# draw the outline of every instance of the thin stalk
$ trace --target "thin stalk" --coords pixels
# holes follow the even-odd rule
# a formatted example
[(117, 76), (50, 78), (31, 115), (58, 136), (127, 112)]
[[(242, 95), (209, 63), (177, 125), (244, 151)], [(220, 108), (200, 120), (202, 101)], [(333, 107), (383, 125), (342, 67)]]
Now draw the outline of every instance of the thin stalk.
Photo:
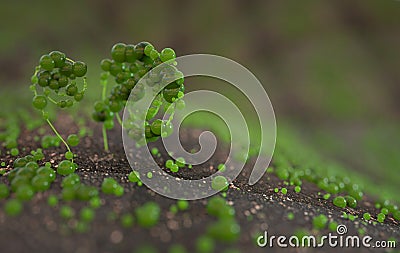
[(105, 151), (108, 151), (109, 149), (108, 145), (107, 132), (105, 127), (103, 123), (102, 131), (103, 135), (103, 139), (104, 147)]
[(120, 113), (116, 113), (116, 116), (117, 120), (122, 127), (123, 123), (121, 118), (119, 114)]
[[(67, 143), (58, 132), (50, 121), (51, 120), (47, 119), (46, 120), (50, 127), (56, 135), (64, 144), (69, 152), (72, 152), (68, 144)], [(73, 163), (73, 158), (71, 160)]]
[[(107, 131), (103, 122), (102, 132), (103, 136), (103, 140), (105, 152), (109, 150), (108, 143), (107, 135)], [(102, 93), (102, 100), (104, 101), (106, 99), (106, 95), (107, 89), (108, 79), (104, 79), (100, 81), (102, 86), (103, 86)]]

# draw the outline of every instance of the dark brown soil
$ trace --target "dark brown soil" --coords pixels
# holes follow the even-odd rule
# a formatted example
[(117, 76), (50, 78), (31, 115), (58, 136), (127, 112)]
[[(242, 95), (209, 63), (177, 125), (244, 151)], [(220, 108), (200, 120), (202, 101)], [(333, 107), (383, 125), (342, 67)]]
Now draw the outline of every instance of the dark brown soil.
[[(191, 201), (189, 210), (172, 214), (168, 208), (177, 201), (161, 196), (144, 187), (128, 182), (127, 176), (132, 170), (128, 163), (123, 150), (120, 131), (116, 130), (110, 133), (110, 154), (103, 151), (101, 134), (98, 127), (95, 127), (94, 136), (85, 138), (81, 144), (73, 150), (80, 156), (76, 161), (80, 167), (77, 171), (84, 183), (99, 186), (105, 177), (114, 177), (125, 187), (125, 193), (121, 198), (100, 194), (105, 203), (96, 212), (96, 217), (86, 233), (78, 233), (73, 229), (78, 219), (66, 221), (59, 217), (59, 207), (49, 207), (46, 201), (48, 194), (60, 194), (61, 177), (58, 177), (50, 190), (37, 195), (32, 201), (25, 203), (23, 212), (19, 217), (13, 218), (7, 217), (3, 210), (4, 200), (0, 200), (0, 253), (17, 252), (98, 252), (135, 252), (137, 248), (146, 245), (154, 247), (160, 252), (167, 252), (168, 247), (173, 244), (183, 244), (191, 252), (195, 252), (195, 240), (206, 232), (207, 226), (216, 220), (208, 215), (205, 208), (206, 200)], [(318, 195), (319, 190), (315, 185), (305, 182), (300, 193), (294, 193), (294, 186), (289, 186), (287, 195), (273, 192), (275, 187), (283, 187), (282, 181), (271, 174), (267, 174), (254, 186), (246, 185), (250, 168), (246, 168), (233, 183), (227, 193), (227, 200), (235, 207), (237, 219), (241, 227), (241, 235), (238, 243), (230, 244), (217, 243), (216, 252), (221, 252), (225, 249), (237, 249), (241, 252), (270, 252), (282, 250), (278, 247), (270, 248), (259, 248), (253, 241), (253, 236), (267, 230), (269, 235), (293, 235), (299, 230), (309, 231), (313, 234), (326, 235), (331, 231), (327, 229), (318, 231), (313, 229), (312, 220), (314, 216), (325, 213), (330, 219), (347, 226), (349, 235), (356, 235), (359, 228), (365, 228), (365, 235), (369, 235), (375, 240), (386, 240), (393, 237), (400, 242), (400, 225), (389, 216), (383, 224), (363, 224), (360, 218), (353, 221), (341, 218), (343, 210), (336, 207)], [(144, 229), (136, 225), (129, 229), (121, 227), (119, 219), (110, 218), (114, 212), (117, 216), (127, 213), (133, 213), (134, 208), (150, 200), (158, 203), (162, 210), (160, 222), (152, 229)], [(213, 172), (218, 164), (224, 161), (228, 150), (220, 143), (215, 155), (204, 165), (182, 170), (180, 176), (188, 178), (208, 175)], [(187, 129), (182, 132), (182, 141), (187, 149), (196, 148), (199, 130)], [(360, 216), (367, 211), (376, 216), (372, 201), (366, 195), (360, 206), (355, 209), (345, 209), (346, 212)], [(32, 133), (23, 132), (20, 141), (21, 147), (26, 147), (25, 154), (39, 145), (32, 140)], [(45, 151), (46, 159), (54, 163), (63, 158), (64, 148), (56, 148)], [(339, 250), (334, 248), (312, 249), (292, 249), (288, 252), (335, 252)], [(339, 249), (344, 252), (376, 252), (380, 250), (360, 248), (361, 249)], [(67, 123), (59, 122), (59, 127), (64, 128), (66, 133), (75, 131), (74, 127), (69, 127)], [(86, 203), (75, 201), (70, 204), (78, 211)], [(157, 160), (161, 166), (168, 157), (164, 153)], [(161, 142), (150, 144), (162, 150)], [(286, 217), (291, 211), (294, 215), (294, 219), (290, 220)], [(138, 160), (138, 165), (142, 166), (147, 162)], [(0, 177), (0, 182), (7, 182), (6, 177)], [(5, 163), (13, 164), (10, 157)]]

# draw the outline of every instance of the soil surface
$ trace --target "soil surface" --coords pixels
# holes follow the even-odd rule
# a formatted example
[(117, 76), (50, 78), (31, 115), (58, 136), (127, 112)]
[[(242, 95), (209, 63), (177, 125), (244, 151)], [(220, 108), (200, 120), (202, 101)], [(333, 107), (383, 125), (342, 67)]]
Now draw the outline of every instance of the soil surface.
[[(95, 126), (93, 136), (84, 138), (79, 146), (72, 149), (78, 156), (76, 163), (80, 166), (77, 170), (83, 183), (100, 187), (104, 177), (114, 177), (125, 187), (125, 193), (122, 197), (108, 196), (100, 193), (103, 202), (101, 207), (96, 210), (96, 216), (86, 232), (80, 233), (73, 231), (78, 219), (66, 221), (59, 216), (59, 206), (66, 203), (61, 201), (57, 207), (47, 206), (47, 195), (61, 193), (61, 179), (59, 175), (50, 190), (36, 195), (33, 200), (24, 204), (24, 212), (19, 216), (14, 218), (6, 216), (3, 210), (4, 200), (0, 200), (0, 252), (74, 252), (78, 253), (93, 252), (101, 253), (112, 252), (135, 252), (138, 248), (148, 245), (155, 248), (160, 252), (167, 252), (168, 247), (177, 243), (184, 245), (189, 252), (195, 252), (195, 242), (198, 237), (206, 233), (207, 226), (217, 220), (206, 212), (206, 200), (190, 201), (190, 209), (174, 214), (168, 210), (176, 201), (156, 194), (145, 186), (139, 186), (128, 181), (127, 176), (132, 170), (127, 160), (123, 149), (120, 130), (116, 129), (109, 132), (110, 152), (104, 152), (100, 128)], [(283, 250), (276, 246), (276, 239), (273, 248), (260, 248), (254, 242), (253, 237), (268, 231), (268, 235), (285, 235), (289, 237), (301, 230), (318, 235), (337, 234), (327, 228), (319, 231), (313, 229), (312, 220), (316, 215), (324, 214), (339, 224), (347, 225), (347, 235), (356, 235), (361, 227), (374, 241), (394, 238), (400, 242), (400, 224), (389, 215), (383, 224), (363, 223), (359, 217), (354, 222), (341, 217), (343, 211), (362, 217), (363, 212), (370, 212), (373, 217), (377, 214), (372, 201), (367, 195), (356, 209), (341, 209), (334, 206), (331, 200), (325, 200), (317, 193), (321, 191), (312, 183), (303, 182), (301, 193), (294, 193), (294, 186), (284, 186), (282, 181), (272, 174), (266, 173), (258, 183), (252, 186), (247, 185), (251, 161), (238, 178), (230, 185), (226, 199), (236, 209), (236, 218), (241, 227), (241, 238), (234, 244), (217, 243), (215, 252), (222, 252), (226, 249), (236, 249), (240, 252), (273, 252)], [(134, 209), (148, 201), (156, 201), (162, 209), (160, 221), (155, 227), (148, 229), (141, 228), (136, 224), (129, 228), (123, 228), (118, 217), (123, 214), (132, 213)], [(207, 176), (215, 171), (218, 164), (223, 163), (229, 151), (227, 147), (219, 143), (216, 154), (205, 164), (179, 170), (179, 176), (185, 178), (195, 178)], [(379, 252), (382, 250), (362, 248), (343, 249), (325, 247), (317, 249), (305, 248), (288, 248), (287, 252)], [(194, 129), (185, 129), (180, 132), (183, 145), (187, 150), (198, 148), (197, 137), (201, 131)], [(35, 133), (23, 131), (20, 140), (20, 147), (27, 147), (21, 154), (26, 154), (40, 145), (32, 140)], [(65, 150), (61, 147), (45, 150), (46, 161), (56, 164), (61, 160)], [(68, 119), (60, 119), (56, 125), (62, 133), (72, 133), (78, 130), (70, 124)], [(149, 145), (161, 149), (161, 156), (154, 159), (162, 166), (168, 157), (163, 150), (161, 141)], [(77, 211), (87, 203), (73, 200), (70, 204)], [(274, 187), (287, 187), (288, 191), (286, 195), (274, 192)], [(141, 160), (138, 152), (137, 157), (137, 166), (145, 166), (147, 161)], [(5, 160), (8, 166), (12, 164), (13, 158), (9, 157)], [(294, 220), (287, 219), (289, 212), (294, 214)], [(0, 182), (8, 183), (6, 177), (0, 177)]]

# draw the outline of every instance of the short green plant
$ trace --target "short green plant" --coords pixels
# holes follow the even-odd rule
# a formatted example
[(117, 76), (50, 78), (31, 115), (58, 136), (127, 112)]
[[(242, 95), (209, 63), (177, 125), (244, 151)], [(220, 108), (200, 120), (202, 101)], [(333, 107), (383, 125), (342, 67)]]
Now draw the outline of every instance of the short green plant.
[[(139, 80), (148, 72), (163, 62), (170, 62), (174, 60), (176, 56), (174, 51), (170, 48), (166, 48), (158, 52), (150, 42), (141, 42), (135, 45), (131, 44), (118, 43), (113, 46), (111, 50), (111, 59), (103, 59), (101, 62), (101, 69), (105, 72), (101, 73), (102, 97), (101, 101), (96, 102), (94, 106), (93, 118), (95, 121), (103, 123), (103, 138), (105, 150), (108, 150), (107, 130), (114, 128), (114, 118), (122, 125), (120, 113), (123, 109), (130, 95), (132, 96), (134, 101), (140, 100), (144, 95), (144, 89), (143, 84), (138, 84)], [(172, 103), (183, 97), (184, 88), (183, 83), (183, 75), (179, 72), (171, 65), (174, 72), (181, 74), (181, 78), (169, 84), (158, 94), (151, 107), (146, 113), (145, 137), (147, 141), (156, 140), (159, 136), (168, 134), (173, 129), (170, 120), (166, 121), (154, 118), (162, 107), (172, 113), (174, 109)], [(141, 138), (139, 134), (138, 127), (134, 125), (135, 118), (131, 118), (125, 126), (128, 129), (131, 136), (135, 139)], [(107, 95), (108, 80), (111, 75), (116, 83), (111, 87), (111, 92)], [(161, 78), (155, 74), (152, 78)], [(134, 91), (131, 95), (132, 90), (139, 85)], [(163, 128), (166, 133), (161, 133)]]
[[(87, 86), (86, 78), (85, 76), (87, 72), (87, 65), (81, 61), (74, 61), (66, 57), (66, 55), (59, 51), (53, 51), (48, 54), (43, 55), (39, 61), (39, 65), (35, 68), (35, 72), (31, 79), (32, 84), (30, 87), (34, 95), (32, 102), (33, 107), (42, 112), (42, 114), (44, 119), (59, 139), (66, 147), (70, 155), (71, 152), (70, 145), (75, 146), (79, 141), (75, 135), (68, 136), (68, 142), (64, 140), (49, 119), (49, 113), (46, 109), (49, 102), (60, 108), (68, 108), (79, 102), (83, 99)], [(79, 89), (79, 82), (81, 82), (83, 87)], [(73, 157), (69, 156), (69, 160), (73, 161)]]

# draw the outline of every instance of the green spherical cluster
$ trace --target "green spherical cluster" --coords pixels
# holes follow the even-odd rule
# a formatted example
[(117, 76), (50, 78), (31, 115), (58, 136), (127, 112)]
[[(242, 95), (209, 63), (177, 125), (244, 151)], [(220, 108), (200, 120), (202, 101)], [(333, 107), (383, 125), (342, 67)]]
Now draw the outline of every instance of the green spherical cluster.
[[(49, 97), (52, 90), (60, 99), (59, 101), (55, 102), (58, 107), (62, 108), (71, 107), (74, 103), (82, 100), (86, 89), (86, 84), (84, 80), (83, 90), (79, 91), (77, 84), (76, 78), (85, 76), (87, 72), (87, 66), (84, 62), (78, 61), (75, 62), (67, 58), (64, 53), (57, 51), (53, 51), (50, 53), (42, 56), (39, 61), (39, 65), (36, 69), (35, 75), (31, 78), (32, 84), (32, 89), (35, 94), (32, 103), (35, 109), (41, 110), (45, 109), (49, 101), (56, 101)], [(43, 95), (38, 94), (38, 88), (43, 89)]]
[(154, 202), (148, 202), (141, 206), (135, 209), (135, 213), (138, 224), (142, 227), (147, 228), (151, 227), (157, 224), (160, 216), (160, 207)]
[[(15, 161), (13, 165), (23, 166), (21, 167), (17, 167), (10, 171), (8, 175), (8, 179), (10, 183), (11, 189), (15, 194), (16, 198), (22, 201), (27, 201), (33, 198), (34, 194), (37, 192), (45, 191), (49, 189), (56, 176), (54, 170), (49, 167), (39, 167), (35, 160), (34, 156), (28, 155)], [(9, 195), (7, 194), (8, 189), (4, 188), (0, 183), (0, 197)]]
[[(158, 119), (154, 119), (162, 106), (166, 108), (172, 103), (183, 97), (184, 87), (183, 83), (184, 81), (182, 73), (177, 70), (174, 65), (175, 53), (171, 48), (166, 48), (159, 52), (148, 42), (141, 42), (135, 45), (131, 44), (119, 43), (115, 44), (111, 50), (111, 59), (103, 59), (101, 62), (101, 68), (104, 72), (101, 76), (101, 81), (103, 85), (107, 84), (108, 77), (112, 76), (116, 83), (112, 88), (110, 94), (101, 101), (96, 102), (94, 106), (93, 119), (99, 122), (103, 122), (106, 129), (111, 129), (114, 125), (113, 119), (115, 115), (123, 109), (130, 95), (134, 102), (143, 98), (146, 84), (151, 87), (158, 84), (162, 80), (172, 81), (159, 93), (146, 114), (145, 138), (149, 141), (155, 140), (161, 136), (168, 136), (172, 130), (172, 125), (168, 122)], [(129, 119), (125, 127), (132, 138), (137, 139), (143, 138), (140, 130), (138, 126), (134, 124), (135, 119)], [(164, 62), (168, 62), (168, 67), (155, 71), (149, 72)], [(139, 83), (140, 79), (148, 73), (146, 81)]]

